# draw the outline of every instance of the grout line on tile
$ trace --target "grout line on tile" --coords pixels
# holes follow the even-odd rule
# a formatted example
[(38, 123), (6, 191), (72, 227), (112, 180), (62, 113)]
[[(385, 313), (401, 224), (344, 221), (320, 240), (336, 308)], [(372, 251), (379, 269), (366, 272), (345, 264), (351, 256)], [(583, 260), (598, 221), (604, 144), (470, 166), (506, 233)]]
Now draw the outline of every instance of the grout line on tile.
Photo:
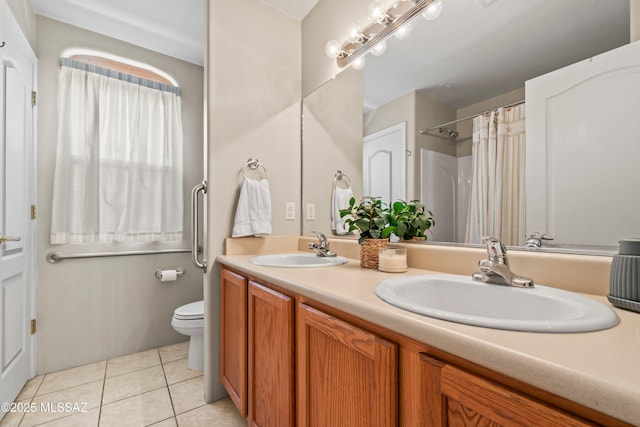
[(105, 365), (105, 371), (104, 369), (102, 388), (100, 400), (100, 405), (98, 408), (98, 414), (96, 427), (99, 427), (102, 413), (102, 409), (104, 402), (103, 403), (104, 397), (104, 392), (106, 384), (108, 365), (108, 359)]
[(148, 425), (147, 427), (152, 427), (159, 424), (171, 419), (174, 419), (176, 422), (176, 426), (177, 424), (177, 419), (175, 415), (171, 417), (169, 417), (167, 418), (153, 423), (153, 424)]
[[(187, 358), (181, 358), (165, 362), (162, 359), (160, 355), (160, 349), (156, 348), (166, 386), (165, 385), (146, 392), (149, 392), (162, 389), (164, 387), (168, 393), (173, 415), (163, 420), (157, 421), (156, 424), (166, 421), (170, 419), (174, 419), (177, 426), (178, 423), (174, 401), (168, 383), (167, 373), (165, 370), (165, 364), (169, 364), (174, 362), (187, 360)], [(111, 377), (107, 377), (109, 360), (107, 358), (102, 379), (101, 395), (99, 400), (100, 404), (95, 408), (98, 409), (97, 423), (96, 427), (100, 427), (103, 406), (106, 405), (104, 401), (107, 378), (113, 378), (118, 376), (130, 374), (139, 371), (150, 368), (151, 367), (145, 367)], [(38, 394), (41, 389), (46, 377), (53, 373), (43, 374), (37, 386), (33, 395), (30, 398), (22, 399), (33, 403), (34, 399), (49, 395), (88, 383), (79, 384), (69, 387), (54, 391), (41, 395)], [(200, 377), (200, 376), (185, 379), (172, 385), (180, 384)], [(18, 422), (17, 427), (23, 425), (24, 417), (24, 413)], [(206, 405), (206, 403), (202, 405), (184, 412), (185, 413), (190, 412)], [(57, 419), (59, 420), (70, 417), (76, 414), (70, 414)], [(117, 402), (115, 401), (108, 404)]]
[[(31, 396), (30, 402), (32, 402), (38, 394), (39, 391), (43, 384), (47, 374), (43, 374), (41, 379), (34, 392), (32, 398)], [(36, 376), (37, 378), (37, 375)]]
[(161, 358), (161, 365), (163, 373), (165, 380), (167, 391), (171, 404), (172, 409), (174, 416), (175, 419), (176, 417), (176, 426), (177, 424), (177, 416), (176, 412), (175, 407), (169, 386), (167, 377), (164, 364), (164, 363)]
[[(26, 413), (27, 412), (23, 412), (19, 417), (19, 421), (18, 422), (16, 425), (18, 427), (21, 425)], [(7, 413), (5, 413), (5, 418), (7, 415)], [(30, 402), (28, 403), (31, 403), (31, 399)], [(4, 421), (4, 418), (3, 419)]]
[(33, 425), (33, 427), (38, 427), (42, 426), (46, 427), (48, 423), (52, 423), (55, 422), (57, 423), (64, 419), (69, 418), (75, 415), (78, 415), (78, 413), (69, 413), (58, 418), (52, 419)]

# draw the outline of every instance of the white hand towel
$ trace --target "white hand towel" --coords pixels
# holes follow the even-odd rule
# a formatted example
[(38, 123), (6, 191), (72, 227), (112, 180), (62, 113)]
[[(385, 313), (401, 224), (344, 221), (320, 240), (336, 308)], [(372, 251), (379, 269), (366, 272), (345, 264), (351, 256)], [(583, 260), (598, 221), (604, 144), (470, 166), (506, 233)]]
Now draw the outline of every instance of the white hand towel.
[(349, 227), (344, 223), (349, 217), (347, 216), (341, 219), (339, 210), (348, 208), (350, 199), (354, 196), (351, 187), (343, 188), (334, 187), (332, 197), (332, 208), (331, 212), (332, 214), (331, 229), (335, 231), (337, 235), (343, 235), (349, 233)]
[(256, 180), (245, 178), (241, 186), (232, 233), (232, 237), (238, 237), (254, 235), (258, 236), (271, 234), (272, 230), (271, 219), (271, 205), (269, 184), (266, 179)]

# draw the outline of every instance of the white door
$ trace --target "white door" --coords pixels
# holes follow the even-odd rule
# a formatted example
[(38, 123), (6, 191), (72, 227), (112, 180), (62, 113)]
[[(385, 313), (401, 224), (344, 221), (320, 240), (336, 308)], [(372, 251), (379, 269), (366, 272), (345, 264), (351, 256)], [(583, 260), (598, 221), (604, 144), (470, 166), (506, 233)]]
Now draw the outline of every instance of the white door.
[(406, 193), (406, 124), (404, 122), (367, 136), (363, 140), (363, 196), (380, 197), (384, 203), (388, 204), (399, 199), (405, 200)]
[(421, 148), (420, 152), (421, 190), (421, 201), (433, 214), (435, 225), (431, 230), (430, 240), (445, 242), (456, 242), (457, 197), (458, 159), (453, 156)]
[(2, 236), (0, 244), (0, 402), (12, 402), (24, 384), (34, 373), (32, 355), (32, 338), (29, 325), (33, 313), (32, 294), (33, 280), (33, 238), (34, 223), (31, 219), (31, 204), (34, 199), (33, 160), (35, 156), (33, 145), (33, 119), (32, 94), (35, 70), (35, 56), (7, 8), (2, 8), (2, 40), (6, 44), (0, 50), (2, 63), (0, 95), (1, 103), (0, 123), (2, 146), (0, 152), (0, 232)]
[(640, 148), (637, 138), (640, 132), (640, 43), (635, 42), (566, 67), (526, 82), (526, 233), (541, 232), (554, 236), (554, 244), (582, 245), (586, 247), (601, 246), (616, 248), (620, 239), (639, 235), (640, 196), (638, 191)]

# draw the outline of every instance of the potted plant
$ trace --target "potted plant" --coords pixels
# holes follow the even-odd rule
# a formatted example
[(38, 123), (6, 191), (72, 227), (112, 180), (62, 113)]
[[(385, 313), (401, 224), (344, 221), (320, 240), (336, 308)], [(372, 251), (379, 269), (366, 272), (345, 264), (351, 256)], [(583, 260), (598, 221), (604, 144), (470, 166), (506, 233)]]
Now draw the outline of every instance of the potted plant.
[(426, 231), (432, 227), (435, 223), (432, 212), (428, 210), (419, 200), (413, 200), (407, 203), (401, 199), (392, 204), (390, 210), (391, 212), (390, 231), (403, 240), (426, 240)]
[(392, 231), (391, 224), (393, 217), (389, 208), (384, 204), (380, 198), (372, 197), (364, 197), (356, 206), (356, 200), (352, 197), (349, 202), (349, 207), (340, 211), (341, 218), (345, 218), (345, 224), (349, 227), (349, 231), (359, 231), (360, 255), (360, 263), (363, 268), (378, 268), (378, 254), (380, 249), (387, 246)]

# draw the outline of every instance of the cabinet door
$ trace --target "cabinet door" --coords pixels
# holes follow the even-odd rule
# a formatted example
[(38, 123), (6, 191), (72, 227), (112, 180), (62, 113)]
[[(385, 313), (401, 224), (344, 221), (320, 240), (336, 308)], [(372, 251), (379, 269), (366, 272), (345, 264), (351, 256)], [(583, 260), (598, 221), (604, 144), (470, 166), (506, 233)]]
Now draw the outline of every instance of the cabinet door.
[(318, 426), (383, 427), (396, 426), (398, 422), (397, 399), (398, 391), (397, 374), (398, 376), (397, 345), (327, 314), (300, 303), (298, 311), (297, 340), (298, 351), (297, 356), (298, 387), (297, 426), (314, 427)]
[[(434, 408), (440, 408), (441, 414), (434, 413), (430, 419), (434, 422), (433, 426), (509, 426), (513, 425), (539, 427), (547, 426), (552, 427), (567, 426), (587, 426), (594, 425), (555, 408), (547, 405), (497, 383), (428, 357), (424, 357), (425, 367), (432, 377), (429, 397), (424, 403)], [(440, 393), (439, 398), (435, 393)]]
[(220, 306), (221, 324), (220, 338), (221, 342), (220, 367), (221, 381), (238, 410), (243, 417), (247, 417), (247, 278), (222, 268), (221, 279), (221, 302)]
[(294, 330), (293, 317), (294, 303), (290, 297), (253, 282), (249, 282), (249, 419), (252, 426), (267, 427), (283, 427), (294, 426)]

